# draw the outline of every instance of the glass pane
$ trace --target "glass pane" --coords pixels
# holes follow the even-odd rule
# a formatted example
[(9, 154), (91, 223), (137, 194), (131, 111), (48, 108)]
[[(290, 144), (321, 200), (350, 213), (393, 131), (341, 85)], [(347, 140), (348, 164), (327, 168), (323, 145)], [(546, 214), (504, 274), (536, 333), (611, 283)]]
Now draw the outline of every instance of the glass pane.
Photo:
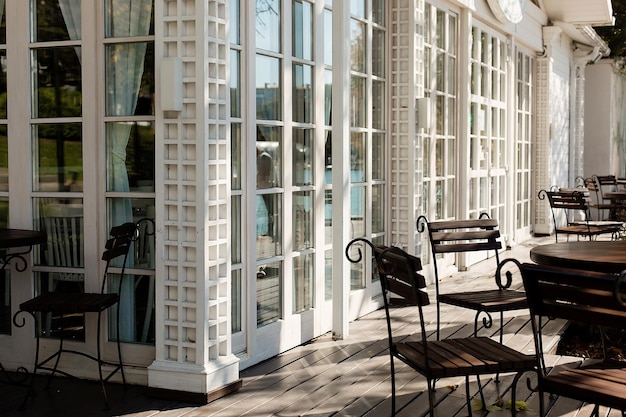
[(152, 7), (154, 1), (106, 0), (105, 7), (105, 35), (107, 38), (118, 37), (127, 37), (153, 35), (154, 33)]
[(324, 115), (325, 125), (330, 126), (333, 124), (331, 119), (332, 115), (331, 109), (332, 111), (332, 71), (326, 70), (324, 72)]
[[(137, 275), (125, 274), (123, 278), (120, 301), (120, 307), (121, 323), (129, 323), (126, 325), (122, 325), (120, 331), (120, 341), (127, 343), (150, 344), (154, 344), (154, 325), (155, 321), (154, 306), (154, 282), (155, 277), (151, 275)], [(113, 308), (108, 310), (109, 336), (109, 340), (117, 340), (115, 326), (117, 313), (117, 309)], [(119, 287), (120, 274), (112, 274), (107, 278), (108, 290), (111, 292), (117, 292)]]
[(0, 2), (0, 44), (5, 44), (6, 42), (6, 8), (5, 6), (6, 0), (4, 0)]
[(34, 125), (32, 129), (33, 144), (34, 184), (34, 191), (83, 191), (83, 172), (81, 123), (68, 123), (66, 124), (48, 124)]
[(385, 76), (385, 65), (387, 61), (386, 53), (385, 32), (377, 29), (373, 29), (372, 48), (372, 74), (376, 76), (383, 77)]
[(242, 209), (241, 196), (237, 195), (231, 198), (231, 219), (232, 217), (231, 226), (231, 260), (233, 264), (242, 262), (242, 231), (243, 227), (242, 222)]
[(7, 76), (6, 69), (7, 65), (6, 52), (5, 50), (0, 50), (0, 119), (7, 119)]
[[(356, 290), (365, 288), (365, 262), (359, 262), (355, 263), (350, 263), (350, 290)], [(369, 253), (369, 247), (365, 247), (365, 244), (361, 245), (356, 245), (355, 243), (353, 251), (356, 251), (359, 247), (362, 253)], [(357, 259), (356, 254), (352, 254), (350, 259)]]
[(312, 247), (313, 229), (313, 217), (312, 213), (313, 201), (312, 193), (308, 191), (306, 192), (295, 192), (293, 195), (293, 228), (294, 250), (299, 251)]
[[(44, 271), (35, 273), (36, 295), (48, 292), (84, 292), (84, 226), (83, 205), (81, 199), (34, 199), (33, 204), (35, 229), (47, 232), (47, 243), (34, 248), (34, 261), (35, 265), (62, 267), (63, 271)], [(69, 319), (74, 330), (66, 332), (66, 336), (79, 340), (84, 340), (84, 317), (80, 315)], [(41, 331), (43, 336), (48, 336), (58, 334), (60, 322), (49, 315), (40, 318), (42, 325)], [(64, 327), (69, 327), (67, 320)]]
[(313, 25), (312, 16), (312, 7), (311, 3), (294, 0), (293, 19), (293, 32), (294, 56), (304, 59), (311, 60), (312, 58), (312, 29)]
[(105, 124), (106, 132), (107, 182), (107, 191), (125, 191), (154, 192), (155, 164), (154, 146), (155, 142), (154, 124), (150, 122), (118, 122)]
[(280, 194), (258, 194), (256, 200), (256, 237), (257, 259), (265, 259), (282, 254), (282, 249), (280, 241), (282, 226), (282, 210)]
[(365, 133), (353, 132), (351, 136), (350, 158), (351, 162), (351, 170), (350, 179), (352, 183), (357, 183), (364, 182), (366, 178), (366, 171)]
[(243, 292), (242, 281), (242, 270), (236, 269), (231, 272), (231, 332), (234, 333), (242, 331), (243, 311), (243, 307), (242, 296)]
[(280, 30), (282, 26), (280, 13), (281, 9), (281, 2), (278, 0), (256, 0), (256, 38), (255, 36), (257, 48), (275, 52), (280, 52), (281, 35)]
[(386, 0), (372, 0), (372, 21), (380, 25), (385, 25), (385, 12)]
[(294, 185), (310, 185), (313, 181), (313, 131), (310, 129), (304, 129), (294, 128), (293, 133), (294, 142), (292, 168), (293, 181)]
[(58, 0), (38, 1), (40, 0), (31, 0), (31, 10), (34, 10), (33, 37), (33, 42), (61, 41), (73, 39), (80, 39), (81, 24), (80, 20), (81, 16), (80, 6), (80, 2), (73, 3), (76, 7), (72, 7), (72, 3), (68, 2), (61, 3), (66, 6), (61, 8)]
[(385, 179), (385, 136), (382, 134), (372, 134), (372, 179)]
[(313, 94), (312, 67), (308, 65), (295, 64), (293, 67), (293, 90), (292, 94), (293, 110), (293, 120), (297, 122), (308, 123), (312, 122)]
[(313, 259), (312, 254), (307, 254), (307, 255), (295, 257), (293, 261), (293, 275), (294, 279), (293, 290), (293, 307), (294, 313), (299, 313), (313, 308), (314, 289)]
[(155, 267), (154, 228), (155, 210), (153, 198), (141, 198), (119, 197), (118, 198), (107, 198), (107, 210), (108, 214), (107, 225), (107, 229), (128, 222), (140, 223), (139, 231), (140, 235), (137, 242), (135, 243), (134, 250), (129, 258), (127, 265), (134, 268), (147, 269), (152, 269)]
[(56, 48), (45, 48), (33, 50), (32, 55), (33, 98), (32, 113), (34, 118), (69, 117), (81, 117), (81, 104), (82, 100), (81, 85), (81, 67), (79, 58), (77, 54), (78, 48), (68, 47), (60, 47)]
[(385, 187), (382, 185), (372, 185), (372, 233), (379, 233), (385, 231), (385, 197), (384, 193)]
[(281, 109), (281, 92), (282, 88), (280, 82), (280, 60), (262, 55), (256, 55), (256, 91), (257, 113), (257, 119), (264, 120), (282, 120)]
[(386, 95), (385, 88), (386, 84), (384, 82), (373, 80), (372, 83), (372, 127), (375, 129), (381, 129), (381, 130), (385, 128), (385, 107), (386, 109), (385, 102)]
[(325, 225), (325, 229), (324, 233), (325, 237), (325, 242), (327, 245), (332, 243), (333, 234), (332, 219), (332, 190), (324, 190), (324, 205)]
[(257, 189), (264, 189), (282, 186), (281, 176), (282, 168), (282, 145), (281, 135), (282, 131), (280, 127), (258, 126), (257, 131), (256, 150), (257, 156), (256, 177)]
[(154, 115), (154, 45), (150, 43), (107, 44), (105, 51), (106, 66), (105, 87), (106, 116)]
[(350, 13), (353, 15), (360, 17), (365, 17), (365, 0), (350, 0)]
[(328, 10), (324, 10), (324, 35), (323, 33), (324, 39), (324, 64), (328, 66), (332, 66), (332, 12)]
[(350, 108), (351, 114), (351, 127), (366, 127), (367, 108), (366, 89), (366, 82), (365, 78), (353, 76), (351, 79), (351, 98), (350, 96), (351, 104)]
[(240, 64), (239, 59), (240, 55), (239, 51), (231, 50), (230, 55), (230, 92), (231, 104), (230, 109), (231, 113), (231, 117), (241, 117), (241, 93), (240, 70)]
[(365, 65), (366, 51), (365, 47), (366, 35), (365, 24), (353, 19), (350, 22), (350, 28), (351, 66), (352, 71), (365, 72)]
[(351, 222), (352, 238), (365, 236), (365, 228), (366, 188), (362, 186), (352, 186), (350, 190), (351, 208)]
[(239, 0), (230, 0), (230, 20), (229, 18), (230, 26), (230, 41), (232, 44), (239, 45), (240, 43), (240, 4)]
[(277, 262), (259, 266), (256, 273), (257, 277), (257, 326), (262, 326), (277, 321), (281, 316), (281, 310), (282, 288), (281, 284), (282, 278), (282, 265)]
[(242, 154), (241, 149), (242, 144), (241, 131), (241, 124), (237, 123), (231, 123), (231, 188), (234, 190), (241, 190), (243, 177), (244, 173), (242, 172), (241, 163)]

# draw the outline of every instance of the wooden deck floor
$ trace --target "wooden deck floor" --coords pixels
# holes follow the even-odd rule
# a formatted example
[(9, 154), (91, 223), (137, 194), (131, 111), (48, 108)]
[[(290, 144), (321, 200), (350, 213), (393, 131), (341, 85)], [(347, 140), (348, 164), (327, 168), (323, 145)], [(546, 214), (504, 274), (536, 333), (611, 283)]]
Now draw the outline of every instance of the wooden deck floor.
[[(350, 337), (346, 340), (333, 341), (329, 334), (241, 372), (243, 387), (235, 393), (205, 405), (199, 405), (149, 397), (144, 387), (133, 387), (123, 390), (117, 385), (108, 384), (112, 410), (103, 410), (99, 387), (96, 383), (55, 378), (49, 390), (42, 390), (44, 380), (37, 381), (37, 397), (29, 400), (24, 410), (18, 408), (25, 389), (0, 383), (0, 416), (49, 417), (100, 416), (166, 417), (247, 416), (361, 416), (374, 417), (390, 415), (390, 382), (384, 311), (378, 310), (350, 324)], [(424, 378), (400, 364), (398, 368), (398, 416), (423, 416), (427, 414), (428, 400)], [(466, 416), (464, 379), (445, 379), (438, 383), (436, 417)], [(528, 313), (518, 312), (505, 315), (505, 343), (521, 351), (534, 353)], [(458, 308), (445, 307), (442, 313), (445, 337), (470, 335), (473, 328), (473, 313)], [(549, 417), (590, 416), (591, 407), (572, 399), (558, 398), (551, 402)], [(510, 399), (511, 375), (503, 375), (499, 384), (494, 383), (493, 378), (482, 378), (488, 404), (500, 396), (506, 401)], [(535, 417), (539, 415), (537, 395), (528, 389), (525, 379), (534, 377), (529, 372), (518, 384), (517, 399), (525, 401), (529, 409), (517, 415)], [(492, 285), (490, 280), (482, 278), (461, 284), (462, 277), (475, 274), (487, 266), (478, 264), (468, 272), (447, 280), (457, 280), (456, 288)], [(547, 330), (546, 349), (555, 347), (564, 328), (564, 322), (551, 322)], [(530, 246), (547, 241), (538, 238), (507, 252), (503, 256), (527, 260)], [(402, 328), (408, 336), (415, 328), (415, 311), (406, 307), (402, 312)], [(552, 366), (575, 366), (579, 359), (552, 355), (550, 359)], [(434, 305), (428, 308), (429, 326), (434, 330)], [(511, 415), (509, 409), (487, 413), (490, 417)], [(620, 416), (616, 410), (602, 410), (605, 417)], [(472, 395), (477, 395), (477, 387), (475, 380), (469, 384)]]

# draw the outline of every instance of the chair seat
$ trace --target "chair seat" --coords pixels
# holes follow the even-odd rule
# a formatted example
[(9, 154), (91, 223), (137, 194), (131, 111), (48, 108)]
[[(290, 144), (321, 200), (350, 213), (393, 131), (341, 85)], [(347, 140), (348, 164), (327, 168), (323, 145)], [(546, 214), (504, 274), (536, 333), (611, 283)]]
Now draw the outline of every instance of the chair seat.
[(601, 363), (593, 366), (573, 369), (568, 369), (542, 377), (540, 381), (540, 386), (543, 391), (560, 394), (572, 398), (596, 404), (606, 405), (615, 408), (626, 410), (626, 365), (616, 366), (612, 364)]
[(420, 342), (411, 342), (397, 343), (395, 346), (398, 357), (413, 368), (434, 378), (438, 378), (458, 376), (464, 376), (468, 374), (476, 374), (518, 372), (532, 369), (535, 365), (535, 358), (521, 353), (486, 337), (472, 337), (460, 339), (450, 339), (427, 342), (429, 360), (426, 364), (424, 352), (424, 344)]
[(527, 300), (525, 292), (513, 290), (497, 290), (492, 290), (443, 294), (438, 297), (440, 302), (474, 310), (490, 312), (507, 311), (522, 309), (527, 308)]
[(67, 314), (89, 312), (100, 312), (113, 305), (117, 302), (119, 298), (117, 294), (86, 293), (61, 293), (52, 292), (42, 294), (34, 298), (20, 304), (20, 309), (26, 311), (37, 312), (35, 311)]
[(620, 230), (620, 226), (616, 225), (612, 225), (600, 226), (596, 225), (574, 224), (568, 225), (570, 226), (559, 227), (556, 229), (557, 233), (569, 234), (582, 235), (597, 235), (612, 232), (616, 232)]

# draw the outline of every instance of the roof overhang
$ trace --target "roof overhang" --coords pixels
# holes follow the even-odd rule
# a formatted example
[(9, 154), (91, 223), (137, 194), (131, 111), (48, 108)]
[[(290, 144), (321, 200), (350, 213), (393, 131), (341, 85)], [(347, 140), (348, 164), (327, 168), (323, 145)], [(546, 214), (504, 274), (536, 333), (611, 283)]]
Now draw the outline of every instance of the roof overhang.
[(551, 21), (565, 22), (574, 25), (599, 26), (610, 26), (614, 25), (615, 21), (613, 14), (613, 9), (611, 0), (540, 0), (539, 2), (541, 7), (545, 12)]

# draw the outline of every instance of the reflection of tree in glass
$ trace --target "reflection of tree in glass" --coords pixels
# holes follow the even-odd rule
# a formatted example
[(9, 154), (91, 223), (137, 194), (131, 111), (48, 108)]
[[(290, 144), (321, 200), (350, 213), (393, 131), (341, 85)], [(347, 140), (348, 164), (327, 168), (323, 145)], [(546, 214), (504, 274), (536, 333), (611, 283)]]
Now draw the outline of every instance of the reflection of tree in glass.
[[(269, 14), (275, 16), (279, 15), (278, 11), (273, 5), (277, 0), (256, 0), (256, 11), (257, 15), (256, 17), (257, 23), (257, 27), (267, 28), (267, 25), (262, 15)], [(258, 36), (265, 37), (263, 31), (256, 30)]]

